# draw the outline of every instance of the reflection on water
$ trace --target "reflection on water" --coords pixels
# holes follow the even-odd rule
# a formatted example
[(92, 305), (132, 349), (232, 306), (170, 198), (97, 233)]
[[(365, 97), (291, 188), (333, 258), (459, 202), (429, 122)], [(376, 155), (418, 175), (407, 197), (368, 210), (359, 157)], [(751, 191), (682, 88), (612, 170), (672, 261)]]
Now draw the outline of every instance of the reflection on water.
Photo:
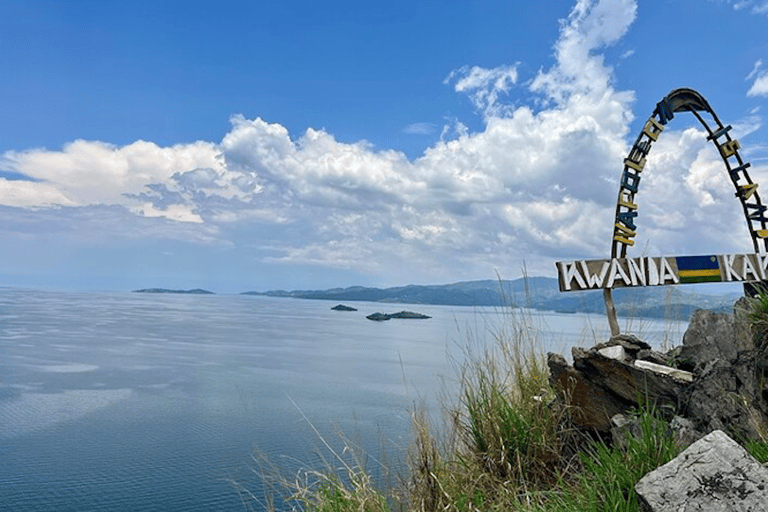
[[(455, 391), (453, 362), (460, 360), (466, 345), (490, 343), (499, 332), (535, 340), (540, 351), (568, 352), (573, 344), (591, 345), (607, 336), (607, 323), (599, 316), (435, 306), (408, 306), (356, 303), (357, 313), (331, 311), (329, 302), (241, 296), (45, 292), (0, 288), (0, 508), (16, 510), (237, 510), (243, 507), (229, 479), (248, 480), (258, 487), (250, 472), (251, 452), (256, 445), (289, 473), (317, 463), (318, 440), (304, 419), (305, 415), (328, 441), (335, 441), (340, 430), (377, 455), (383, 445), (396, 465), (410, 439), (410, 409), (423, 399), (435, 409), (437, 394)], [(680, 322), (637, 321), (629, 329), (656, 346), (679, 341), (684, 327)], [(371, 322), (364, 315), (381, 310), (414, 310), (434, 317), (430, 320)]]

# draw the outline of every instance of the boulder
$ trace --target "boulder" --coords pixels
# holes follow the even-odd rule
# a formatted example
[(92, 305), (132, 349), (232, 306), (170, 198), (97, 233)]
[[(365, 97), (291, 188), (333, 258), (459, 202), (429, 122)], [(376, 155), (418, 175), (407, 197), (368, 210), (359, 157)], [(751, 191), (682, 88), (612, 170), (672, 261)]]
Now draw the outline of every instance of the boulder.
[(606, 432), (610, 430), (611, 426), (610, 418), (627, 410), (630, 405), (598, 385), (579, 371), (570, 366), (562, 355), (549, 353), (547, 362), (550, 372), (550, 384), (561, 393), (562, 402), (568, 403), (572, 421), (582, 429)]
[(706, 432), (716, 429), (726, 430), (751, 439), (760, 439), (768, 425), (768, 406), (761, 390), (762, 373), (756, 371), (752, 353), (743, 353), (732, 363), (719, 359), (708, 362), (694, 371), (694, 382), (687, 391), (682, 410), (685, 416), (692, 420), (697, 430)]
[(633, 335), (625, 334), (618, 335), (589, 349), (574, 347), (572, 351), (573, 363), (570, 367), (562, 356), (549, 355), (550, 383), (558, 391), (561, 402), (574, 406), (573, 426), (585, 430), (597, 430), (605, 434), (613, 431), (615, 439), (619, 432), (610, 420), (617, 414), (623, 414), (644, 404), (662, 408), (669, 417), (674, 412), (687, 421), (684, 427), (675, 427), (680, 445), (688, 445), (706, 432), (725, 430), (738, 438), (763, 439), (768, 432), (768, 387), (762, 383), (768, 382), (768, 338), (768, 333), (764, 335), (752, 328), (748, 319), (750, 308), (755, 306), (741, 298), (735, 305), (733, 315), (700, 310), (695, 312), (683, 339), (683, 345), (663, 354), (655, 351), (646, 343)]
[(691, 445), (676, 458), (644, 476), (635, 486), (643, 509), (650, 512), (755, 512), (768, 511), (768, 471), (735, 442), (720, 430), (716, 430)]
[(697, 310), (692, 317), (688, 328), (683, 337), (682, 346), (677, 355), (680, 367), (691, 370), (698, 366), (703, 365), (716, 359), (720, 359), (733, 364), (741, 353), (751, 351), (755, 349), (745, 315), (740, 313), (745, 306), (738, 306), (745, 303), (737, 303), (737, 315), (732, 315), (702, 310)]
[(560, 394), (561, 400), (571, 406), (573, 423), (579, 428), (607, 433), (612, 429), (611, 418), (647, 402), (656, 406), (670, 405), (676, 409), (688, 383), (683, 377), (686, 372), (652, 363), (637, 366), (638, 362), (632, 358), (629, 351), (647, 350), (639, 344), (629, 348), (622, 342), (612, 345), (599, 345), (589, 350), (578, 347), (572, 349), (573, 366), (568, 365), (563, 356), (548, 353), (548, 364), (550, 371), (550, 383)]

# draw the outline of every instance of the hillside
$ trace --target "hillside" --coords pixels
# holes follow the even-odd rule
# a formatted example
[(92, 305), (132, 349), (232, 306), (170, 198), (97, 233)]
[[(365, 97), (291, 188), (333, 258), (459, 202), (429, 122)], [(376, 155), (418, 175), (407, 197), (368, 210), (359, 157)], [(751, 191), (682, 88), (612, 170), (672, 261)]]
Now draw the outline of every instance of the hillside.
[[(264, 292), (248, 291), (246, 295), (342, 301), (363, 301), (408, 304), (422, 304), (472, 306), (511, 306), (563, 312), (603, 313), (605, 309), (602, 290), (563, 293), (559, 291), (556, 278), (533, 277), (528, 279), (467, 281), (443, 285), (412, 285), (388, 288), (352, 287), (321, 290), (268, 291)], [(646, 287), (631, 289), (627, 288), (614, 290), (614, 298), (619, 314), (658, 318), (688, 319), (695, 309), (707, 309), (715, 311), (730, 310), (737, 294), (714, 296), (687, 292), (679, 287)]]

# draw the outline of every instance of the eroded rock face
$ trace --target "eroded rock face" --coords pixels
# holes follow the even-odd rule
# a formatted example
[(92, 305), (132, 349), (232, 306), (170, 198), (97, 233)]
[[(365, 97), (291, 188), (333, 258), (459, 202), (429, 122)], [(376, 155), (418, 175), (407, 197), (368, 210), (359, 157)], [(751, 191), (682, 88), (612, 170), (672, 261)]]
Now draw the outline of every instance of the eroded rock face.
[[(556, 389), (560, 390), (562, 399), (570, 404), (573, 412), (572, 419), (576, 426), (588, 430), (595, 430), (606, 433), (611, 430), (611, 418), (636, 407), (647, 400), (657, 406), (667, 405), (677, 408), (689, 382), (679, 378), (679, 372), (670, 371), (662, 372), (635, 366), (636, 357), (639, 352), (648, 349), (645, 343), (629, 346), (621, 340), (613, 345), (601, 344), (589, 350), (576, 347), (572, 348), (573, 366), (568, 365), (563, 356), (548, 353), (548, 364), (550, 371), (550, 383)], [(622, 347), (614, 352), (610, 347)], [(649, 366), (660, 367), (655, 362)]]
[(694, 380), (682, 405), (684, 414), (694, 422), (697, 430), (707, 432), (717, 429), (726, 430), (753, 439), (760, 439), (762, 430), (768, 423), (768, 404), (763, 396), (760, 383), (762, 374), (755, 367), (753, 353), (747, 352), (739, 355), (733, 364), (719, 358), (704, 364), (694, 373)]
[[(588, 350), (577, 347), (572, 348), (573, 366), (569, 366), (561, 356), (549, 356), (552, 385), (559, 390), (562, 401), (570, 399), (577, 412), (573, 416), (574, 424), (583, 429), (608, 433), (611, 429), (610, 419), (616, 414), (623, 414), (641, 404), (648, 404), (677, 413), (691, 423), (690, 431), (705, 433), (720, 429), (741, 437), (759, 439), (768, 431), (768, 387), (761, 384), (768, 381), (767, 340), (756, 339), (748, 322), (746, 312), (750, 306), (741, 300), (736, 303), (734, 316), (700, 310), (695, 313), (683, 339), (683, 345), (663, 354), (652, 350), (648, 344), (631, 335), (619, 335)], [(683, 435), (689, 441), (693, 436)]]
[(683, 345), (678, 357), (682, 364), (691, 368), (719, 359), (729, 362), (734, 362), (738, 356), (740, 346), (737, 342), (736, 328), (734, 316), (702, 310), (698, 310), (693, 314), (688, 328), (683, 337)]
[(550, 381), (555, 389), (559, 389), (566, 396), (565, 400), (572, 408), (572, 419), (576, 425), (588, 430), (607, 431), (611, 428), (610, 418), (625, 411), (631, 405), (624, 402), (569, 365), (561, 355), (550, 353), (548, 357), (548, 365), (550, 372)]
[(687, 448), (676, 458), (643, 477), (635, 486), (644, 509), (650, 512), (755, 512), (768, 511), (768, 470), (751, 457), (741, 446), (718, 429), (704, 437)]

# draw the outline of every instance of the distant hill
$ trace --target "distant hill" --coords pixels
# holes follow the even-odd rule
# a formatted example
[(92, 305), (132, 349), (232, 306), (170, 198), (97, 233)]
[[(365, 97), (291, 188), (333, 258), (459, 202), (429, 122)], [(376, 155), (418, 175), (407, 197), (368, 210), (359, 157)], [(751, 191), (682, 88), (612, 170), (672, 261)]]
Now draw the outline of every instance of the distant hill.
[[(363, 301), (408, 304), (423, 304), (469, 306), (510, 306), (562, 312), (605, 313), (603, 294), (601, 290), (563, 293), (559, 291), (557, 280), (553, 278), (532, 277), (513, 280), (490, 280), (459, 282), (445, 285), (413, 285), (380, 289), (359, 286), (321, 290), (270, 291), (262, 292), (249, 291), (243, 294), (249, 295), (342, 301)], [(682, 319), (687, 320), (695, 309), (707, 309), (715, 311), (730, 311), (738, 295), (714, 296), (686, 292), (679, 287), (665, 287), (617, 288), (613, 293), (618, 313), (623, 316)]]
[(214, 294), (214, 292), (202, 289), (178, 290), (159, 288), (149, 288), (145, 289), (133, 290), (133, 293), (161, 293), (184, 294)]

